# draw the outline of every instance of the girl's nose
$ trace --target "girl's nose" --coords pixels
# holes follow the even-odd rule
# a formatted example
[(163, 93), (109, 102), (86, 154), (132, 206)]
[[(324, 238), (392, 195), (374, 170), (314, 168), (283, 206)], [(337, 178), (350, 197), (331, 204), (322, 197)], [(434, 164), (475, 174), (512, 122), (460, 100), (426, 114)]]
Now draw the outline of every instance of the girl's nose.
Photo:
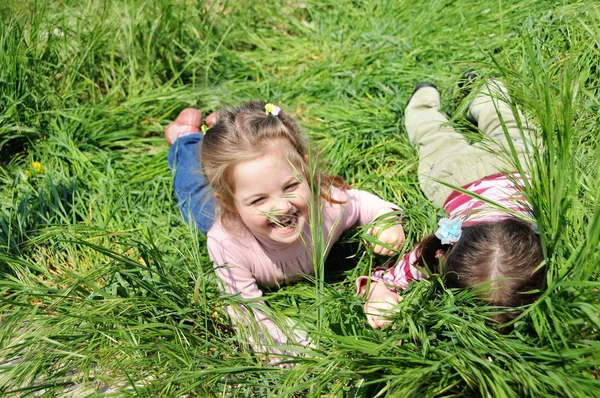
[(290, 212), (293, 208), (293, 206), (289, 199), (285, 198), (279, 198), (279, 199), (273, 202), (273, 207), (272, 211), (277, 213), (280, 214), (286, 214)]

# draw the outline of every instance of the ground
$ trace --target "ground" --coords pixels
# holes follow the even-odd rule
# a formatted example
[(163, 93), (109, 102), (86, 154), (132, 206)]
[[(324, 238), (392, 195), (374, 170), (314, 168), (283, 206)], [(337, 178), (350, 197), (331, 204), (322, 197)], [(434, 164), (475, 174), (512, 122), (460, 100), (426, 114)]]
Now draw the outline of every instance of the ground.
[[(0, 276), (0, 392), (10, 396), (101, 396), (112, 392), (120, 396), (356, 396), (600, 396), (599, 289), (600, 192), (598, 188), (598, 63), (600, 56), (600, 10), (595, 2), (577, 1), (328, 1), (184, 1), (72, 2), (7, 0), (0, 7)], [(357, 266), (329, 284), (320, 277), (266, 294), (274, 313), (307, 324), (316, 348), (293, 358), (290, 370), (271, 366), (245, 346), (230, 326), (205, 247), (205, 237), (184, 223), (176, 207), (163, 130), (184, 107), (197, 107), (205, 113), (254, 98), (277, 104), (296, 118), (320, 151), (327, 170), (404, 208), (409, 245), (435, 226), (440, 213), (420, 192), (416, 176), (416, 154), (405, 136), (402, 111), (416, 83), (435, 82), (442, 94), (444, 109), (458, 129), (476, 140), (476, 134), (464, 117), (469, 98), (457, 89), (457, 80), (465, 67), (506, 80), (515, 101), (536, 121), (543, 143), (541, 156), (533, 160), (531, 192), (549, 269), (541, 299), (518, 319), (511, 334), (502, 334), (485, 319), (495, 310), (477, 306), (469, 294), (444, 290), (443, 279), (435, 275), (408, 288), (392, 328), (374, 331), (367, 326), (360, 298), (354, 296), (354, 280), (382, 262), (350, 234), (345, 238), (358, 244)]]

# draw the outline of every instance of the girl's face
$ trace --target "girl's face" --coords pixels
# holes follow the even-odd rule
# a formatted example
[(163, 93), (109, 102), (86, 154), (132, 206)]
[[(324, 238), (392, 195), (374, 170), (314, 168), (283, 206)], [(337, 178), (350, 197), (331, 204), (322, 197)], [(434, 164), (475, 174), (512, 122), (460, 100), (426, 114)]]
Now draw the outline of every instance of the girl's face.
[(311, 195), (309, 186), (301, 169), (304, 165), (296, 165), (287, 159), (286, 153), (293, 153), (294, 149), (288, 141), (280, 140), (273, 144), (269, 151), (262, 157), (240, 163), (234, 167), (232, 175), (234, 186), (234, 202), (235, 208), (241, 219), (250, 231), (256, 236), (280, 243), (291, 244), (298, 240), (309, 217), (309, 203)]

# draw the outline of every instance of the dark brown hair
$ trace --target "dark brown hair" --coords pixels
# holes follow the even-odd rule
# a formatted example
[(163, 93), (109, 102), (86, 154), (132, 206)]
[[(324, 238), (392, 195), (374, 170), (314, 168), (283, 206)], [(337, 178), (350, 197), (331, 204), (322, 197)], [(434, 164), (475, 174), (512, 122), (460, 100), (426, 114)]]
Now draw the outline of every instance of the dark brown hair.
[[(526, 292), (542, 288), (545, 278), (545, 269), (540, 266), (544, 259), (540, 238), (531, 228), (529, 224), (514, 218), (508, 218), (501, 221), (482, 223), (462, 228), (462, 234), (458, 242), (453, 246), (441, 244), (440, 240), (432, 234), (419, 243), (420, 251), (418, 264), (422, 267), (439, 263), (435, 253), (445, 253), (442, 258), (442, 271), (446, 286), (452, 288), (481, 288), (482, 299), (493, 305), (509, 307), (517, 307), (533, 302), (540, 294), (526, 294)], [(508, 312), (494, 317), (498, 322), (503, 323), (515, 316), (516, 312)]]
[(320, 196), (331, 203), (339, 203), (331, 197), (331, 186), (347, 189), (349, 188), (341, 177), (312, 172), (308, 168), (305, 160), (309, 155), (309, 147), (307, 139), (293, 119), (286, 113), (282, 111), (277, 115), (267, 114), (265, 110), (265, 102), (259, 101), (253, 101), (235, 107), (220, 110), (217, 115), (217, 122), (207, 130), (200, 148), (200, 155), (202, 170), (207, 182), (220, 197), (222, 219), (231, 218), (236, 215), (233, 204), (234, 186), (232, 176), (234, 168), (239, 163), (259, 158), (268, 153), (279, 140), (287, 140), (294, 150), (286, 154), (287, 159), (302, 172), (312, 188), (319, 186)]

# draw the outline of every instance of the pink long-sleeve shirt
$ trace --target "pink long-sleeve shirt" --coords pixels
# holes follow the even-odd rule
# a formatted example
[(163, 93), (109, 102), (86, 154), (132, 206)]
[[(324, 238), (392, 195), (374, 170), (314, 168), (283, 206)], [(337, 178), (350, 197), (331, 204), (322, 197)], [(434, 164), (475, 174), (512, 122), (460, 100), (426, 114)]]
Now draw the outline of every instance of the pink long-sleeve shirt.
[[(223, 291), (228, 294), (237, 294), (246, 299), (260, 298), (263, 294), (259, 286), (266, 287), (277, 287), (297, 281), (305, 275), (314, 275), (314, 269), (312, 255), (312, 238), (310, 232), (310, 224), (305, 226), (302, 239), (290, 245), (275, 243), (255, 236), (242, 225), (234, 231), (225, 230), (221, 222), (217, 220), (207, 235), (208, 252), (214, 264), (216, 273), (223, 283)], [(332, 203), (322, 200), (321, 227), (326, 256), (334, 243), (338, 240), (343, 231), (359, 225), (367, 225), (375, 219), (379, 211), (385, 208), (395, 211), (398, 207), (372, 194), (355, 189), (345, 190), (332, 187), (332, 198), (343, 203)], [(286, 344), (287, 338), (278, 326), (261, 311), (253, 310), (256, 320), (264, 327), (276, 345)], [(237, 325), (244, 320), (244, 310), (233, 306), (228, 309), (233, 322)], [(251, 342), (255, 349), (260, 349), (260, 345), (266, 343), (263, 335), (260, 342), (256, 341)]]
[[(501, 173), (486, 177), (462, 187), (465, 192), (454, 190), (445, 201), (444, 209), (450, 218), (462, 218), (464, 227), (479, 223), (499, 221), (511, 217), (516, 217), (533, 224), (533, 217), (530, 206), (523, 196), (523, 178), (517, 173), (506, 175)], [(392, 261), (374, 269), (370, 277), (366, 276), (359, 277), (356, 282), (357, 294), (361, 295), (365, 293), (369, 279), (372, 281), (385, 283), (389, 289), (395, 292), (406, 289), (410, 282), (426, 278), (425, 274), (415, 267), (418, 259), (417, 255), (419, 247), (415, 246), (411, 251), (407, 253), (396, 263)]]

